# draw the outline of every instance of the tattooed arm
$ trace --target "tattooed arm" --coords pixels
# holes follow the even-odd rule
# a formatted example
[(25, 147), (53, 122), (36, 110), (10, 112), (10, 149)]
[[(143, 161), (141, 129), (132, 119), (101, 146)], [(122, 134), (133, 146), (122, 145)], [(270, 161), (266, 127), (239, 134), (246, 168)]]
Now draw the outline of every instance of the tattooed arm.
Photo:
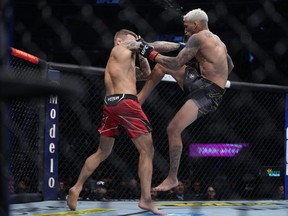
[(136, 67), (136, 76), (137, 80), (146, 79), (147, 79), (147, 78), (151, 73), (151, 71), (149, 63), (147, 59), (140, 55), (138, 55), (139, 57), (139, 67)]
[[(140, 55), (138, 55), (139, 57), (139, 67), (136, 67), (136, 76), (137, 80), (141, 79), (145, 79), (150, 75), (151, 71), (149, 63), (147, 59)], [(139, 48), (141, 43), (140, 41), (128, 40), (123, 42), (122, 41), (121, 46), (122, 46), (126, 48), (135, 53), (137, 53), (139, 52)]]
[[(156, 51), (161, 52), (163, 53), (168, 52), (179, 50), (182, 48), (183, 48), (183, 44), (171, 42), (163, 41), (154, 41), (156, 42), (148, 43), (148, 44), (153, 47)], [(133, 52), (138, 52), (140, 47), (141, 41), (138, 41), (128, 40), (123, 42), (122, 41), (121, 45), (130, 50)]]
[(199, 49), (201, 44), (201, 42), (198, 35), (194, 34), (196, 35), (191, 36), (187, 42), (185, 47), (180, 51), (176, 57), (170, 57), (159, 54), (155, 57), (155, 61), (160, 64), (164, 66), (173, 70), (177, 70), (181, 68), (181, 67), (195, 56)]
[(141, 43), (140, 41), (130, 40), (125, 40), (127, 41), (124, 41), (121, 43), (121, 47), (122, 46), (126, 48), (135, 53), (139, 52), (139, 48)]
[(161, 53), (162, 51), (162, 53), (174, 51), (179, 50), (181, 47), (180, 43), (169, 42), (163, 41), (154, 41), (156, 42), (148, 43), (148, 44), (152, 46), (155, 50)]

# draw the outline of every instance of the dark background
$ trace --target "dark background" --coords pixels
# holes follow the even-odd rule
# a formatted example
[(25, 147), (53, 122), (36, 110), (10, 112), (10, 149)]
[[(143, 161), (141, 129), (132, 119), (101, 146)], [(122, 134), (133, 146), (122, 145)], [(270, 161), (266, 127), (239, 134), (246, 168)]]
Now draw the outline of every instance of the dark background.
[(229, 80), (282, 85), (288, 85), (287, 59), (288, 39), (288, 21), (287, 16), (288, 0), (245, 0), (239, 1), (230, 0), (225, 1), (207, 0), (198, 1), (186, 0), (120, 0), (117, 5), (115, 0), (37, 0), (13, 0), (11, 4), (13, 11), (11, 46), (35, 55), (50, 62), (68, 63), (88, 66), (105, 67), (109, 52), (113, 44), (114, 33), (121, 28), (126, 28), (134, 31), (147, 41), (162, 40), (177, 41), (183, 34), (182, 14), (199, 7), (208, 13), (210, 30), (219, 36), (226, 44), (230, 55), (234, 61), (235, 67), (233, 72), (230, 76)]

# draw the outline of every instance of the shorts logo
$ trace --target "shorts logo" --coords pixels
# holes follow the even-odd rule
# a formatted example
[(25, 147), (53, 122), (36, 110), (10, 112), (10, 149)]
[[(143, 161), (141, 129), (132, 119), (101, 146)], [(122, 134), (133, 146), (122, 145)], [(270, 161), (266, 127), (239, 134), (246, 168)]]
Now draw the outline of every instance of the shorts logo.
[(189, 79), (194, 79), (195, 77), (195, 75), (191, 74), (187, 75), (189, 76)]
[(114, 97), (109, 97), (108, 96), (107, 101), (113, 102), (111, 101), (119, 100), (120, 96), (112, 96)]

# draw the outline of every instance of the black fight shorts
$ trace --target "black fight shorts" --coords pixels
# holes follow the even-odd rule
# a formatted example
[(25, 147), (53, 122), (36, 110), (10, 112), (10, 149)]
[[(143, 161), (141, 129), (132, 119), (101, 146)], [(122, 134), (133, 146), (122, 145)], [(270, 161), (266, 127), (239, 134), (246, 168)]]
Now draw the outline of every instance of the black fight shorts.
[(223, 89), (214, 83), (202, 77), (199, 73), (195, 68), (187, 67), (186, 72), (186, 76), (184, 84), (184, 90), (185, 96), (187, 100), (192, 99), (197, 105), (199, 109), (198, 114), (198, 118), (207, 114), (210, 112), (212, 112), (216, 111), (222, 99), (225, 92), (225, 89)]

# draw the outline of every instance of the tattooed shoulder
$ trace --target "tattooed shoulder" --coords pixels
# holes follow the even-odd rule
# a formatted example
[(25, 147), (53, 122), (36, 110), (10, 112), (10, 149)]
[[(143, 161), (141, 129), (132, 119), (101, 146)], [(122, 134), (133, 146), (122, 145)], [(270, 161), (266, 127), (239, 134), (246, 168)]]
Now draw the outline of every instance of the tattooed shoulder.
[(188, 41), (186, 45), (186, 47), (197, 48), (199, 48), (201, 43), (200, 38), (199, 40), (198, 36), (192, 36)]
[(213, 35), (210, 31), (206, 31), (204, 34), (205, 36), (209, 38), (213, 37)]

